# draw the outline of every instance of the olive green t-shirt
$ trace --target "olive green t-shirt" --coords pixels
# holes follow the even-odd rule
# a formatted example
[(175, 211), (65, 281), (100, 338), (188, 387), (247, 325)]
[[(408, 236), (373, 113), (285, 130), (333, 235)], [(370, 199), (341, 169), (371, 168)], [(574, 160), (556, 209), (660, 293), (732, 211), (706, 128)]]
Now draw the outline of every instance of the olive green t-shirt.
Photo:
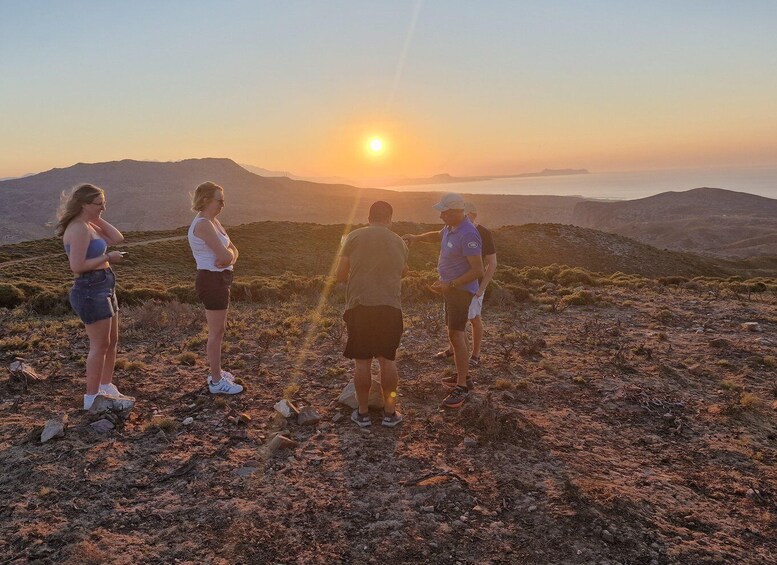
[(346, 311), (359, 305), (368, 306), (389, 306), (401, 309), (401, 277), (407, 263), (408, 249), (404, 241), (387, 227), (380, 225), (371, 225), (355, 230), (348, 234), (344, 242), (340, 255), (349, 258), (349, 274), (346, 293)]

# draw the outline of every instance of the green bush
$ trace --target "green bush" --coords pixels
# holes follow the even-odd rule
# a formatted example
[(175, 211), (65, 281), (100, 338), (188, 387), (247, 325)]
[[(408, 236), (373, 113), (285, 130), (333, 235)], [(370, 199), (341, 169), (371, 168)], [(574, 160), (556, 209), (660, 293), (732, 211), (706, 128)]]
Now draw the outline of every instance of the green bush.
[(562, 300), (565, 304), (579, 306), (596, 304), (597, 298), (593, 292), (586, 290), (582, 290), (563, 297)]
[(64, 290), (58, 292), (52, 291), (44, 291), (32, 297), (27, 304), (31, 311), (37, 314), (46, 315), (63, 315), (73, 312), (69, 303), (68, 291)]
[(13, 308), (22, 303), (25, 299), (25, 293), (18, 287), (12, 284), (0, 284), (0, 307), (9, 308)]
[(658, 283), (663, 286), (678, 285), (683, 285), (689, 282), (688, 278), (680, 276), (668, 276), (664, 277), (660, 277), (658, 280)]
[(141, 304), (149, 300), (169, 301), (173, 298), (168, 292), (153, 288), (137, 288), (129, 289), (121, 287), (117, 289), (117, 297), (121, 305), (136, 305)]
[(595, 284), (595, 281), (587, 271), (577, 268), (565, 268), (559, 272), (556, 278), (557, 283), (564, 286), (580, 285), (581, 284), (591, 286)]
[(176, 298), (179, 302), (192, 304), (198, 302), (198, 298), (193, 285), (176, 285), (168, 288), (167, 292)]

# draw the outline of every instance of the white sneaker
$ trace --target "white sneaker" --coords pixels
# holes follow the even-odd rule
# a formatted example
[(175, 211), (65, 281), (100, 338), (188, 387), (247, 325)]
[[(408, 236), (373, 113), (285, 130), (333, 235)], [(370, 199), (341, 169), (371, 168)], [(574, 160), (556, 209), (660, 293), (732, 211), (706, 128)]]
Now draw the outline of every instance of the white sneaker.
[(83, 397), (83, 409), (85, 410), (89, 410), (92, 406), (95, 399), (99, 394), (100, 393), (92, 395), (85, 394)]
[[(227, 379), (228, 381), (233, 383), (235, 379), (235, 377), (232, 373), (225, 370), (221, 370), (221, 375), (222, 379)], [(208, 384), (212, 384), (212, 377), (209, 373), (207, 380)]]
[(128, 398), (128, 396), (121, 393), (113, 383), (107, 384), (100, 384), (98, 394), (109, 396), (113, 396), (121, 398)]
[(230, 395), (237, 394), (243, 391), (243, 386), (230, 381), (226, 378), (221, 378), (217, 383), (213, 383), (209, 376), (208, 388), (211, 394), (228, 394)]

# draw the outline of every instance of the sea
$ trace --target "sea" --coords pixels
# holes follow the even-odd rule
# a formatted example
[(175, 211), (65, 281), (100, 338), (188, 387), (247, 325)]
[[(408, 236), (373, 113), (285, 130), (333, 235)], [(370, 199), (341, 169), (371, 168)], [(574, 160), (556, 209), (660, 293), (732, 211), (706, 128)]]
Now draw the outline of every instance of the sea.
[(401, 186), (391, 186), (393, 190), (421, 192), (435, 191), (473, 194), (539, 195), (580, 196), (587, 198), (611, 200), (629, 200), (643, 198), (669, 191), (681, 192), (701, 187), (719, 188), (777, 199), (777, 167), (752, 168), (703, 169), (681, 169), (623, 172), (593, 172), (586, 174), (533, 177), (499, 178), (489, 180)]

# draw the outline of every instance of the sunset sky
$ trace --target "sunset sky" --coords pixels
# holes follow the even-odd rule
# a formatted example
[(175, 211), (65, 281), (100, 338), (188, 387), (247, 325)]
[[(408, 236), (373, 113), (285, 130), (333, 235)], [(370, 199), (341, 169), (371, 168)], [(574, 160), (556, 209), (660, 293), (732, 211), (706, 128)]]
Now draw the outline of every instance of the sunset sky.
[[(375, 179), (396, 176), (507, 174), (550, 168), (586, 168), (597, 171), (777, 165), (777, 2), (740, 0), (570, 1), (487, 0), (285, 1), (68, 1), (0, 0), (0, 179), (85, 162), (125, 159), (172, 160), (213, 156), (305, 176)], [(369, 140), (377, 137), (384, 143), (380, 151), (370, 151)]]

